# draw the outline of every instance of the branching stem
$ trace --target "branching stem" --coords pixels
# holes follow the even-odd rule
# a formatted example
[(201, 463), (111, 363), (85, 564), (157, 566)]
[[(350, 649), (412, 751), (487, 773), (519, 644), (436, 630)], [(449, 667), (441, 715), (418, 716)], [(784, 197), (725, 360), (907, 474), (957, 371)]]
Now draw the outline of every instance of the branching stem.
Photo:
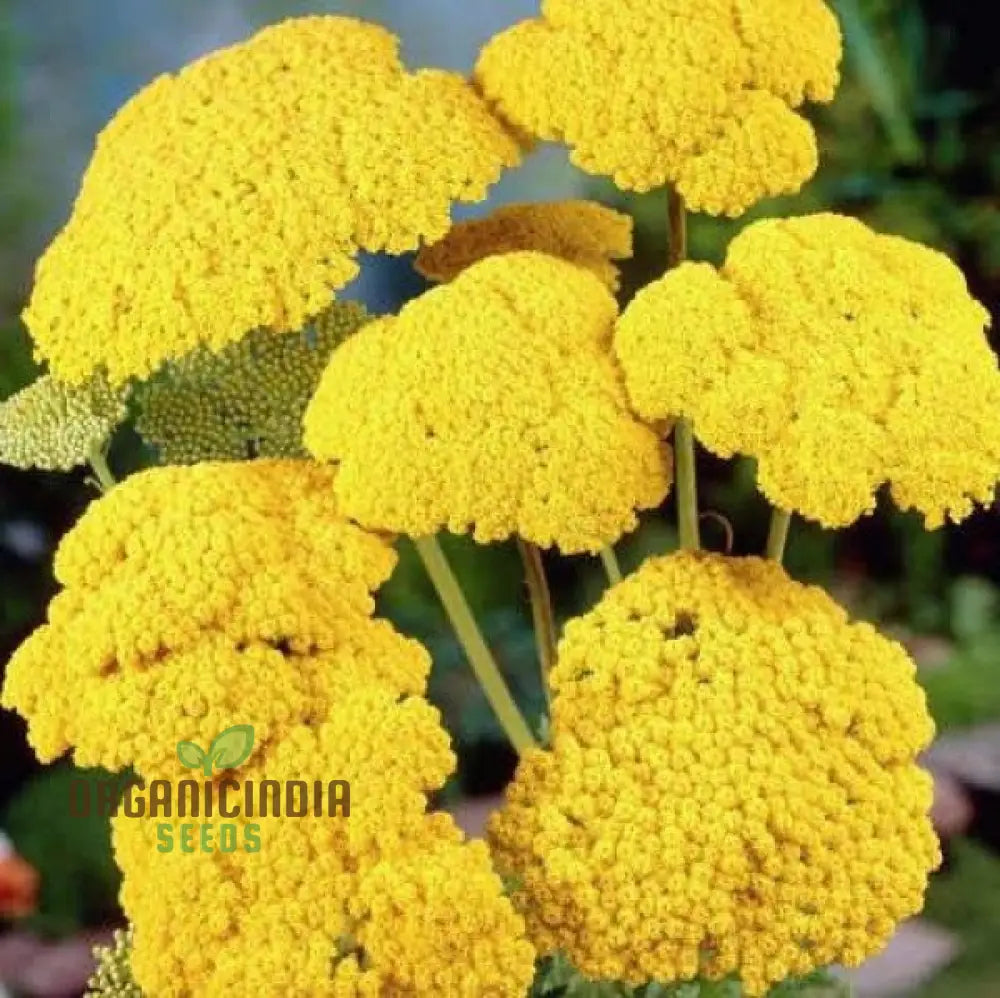
[(537, 743), (509, 690), (501, 672), (481, 633), (470, 607), (437, 539), (432, 536), (417, 539), (414, 543), (476, 677), (507, 736), (519, 754), (536, 747)]
[(96, 478), (102, 493), (107, 493), (116, 486), (117, 482), (108, 465), (106, 457), (101, 448), (97, 446), (92, 449), (87, 458)]
[(791, 513), (775, 508), (772, 515), (766, 551), (767, 557), (780, 563), (783, 559), (788, 537), (791, 520)]
[(550, 672), (556, 660), (557, 640), (557, 630), (550, 589), (547, 580), (540, 550), (537, 546), (518, 537), (517, 542), (524, 568), (525, 578), (530, 600), (535, 638), (542, 675), (542, 683), (547, 700), (549, 696), (548, 680)]
[[(675, 483), (679, 535), (681, 548), (685, 550), (699, 550), (700, 541), (694, 434), (690, 420), (679, 418), (674, 427)], [(668, 191), (668, 218), (669, 232), (668, 269), (674, 269), (687, 258), (687, 235), (686, 210), (681, 196), (673, 191)]]
[(601, 549), (600, 556), (610, 583), (615, 585), (623, 580), (623, 574), (615, 552), (613, 547), (609, 545)]

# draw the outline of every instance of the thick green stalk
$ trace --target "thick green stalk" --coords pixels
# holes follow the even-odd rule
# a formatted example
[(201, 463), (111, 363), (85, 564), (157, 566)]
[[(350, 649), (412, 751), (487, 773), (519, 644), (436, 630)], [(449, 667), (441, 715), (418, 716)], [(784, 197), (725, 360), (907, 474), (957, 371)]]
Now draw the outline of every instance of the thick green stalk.
[(526, 582), (530, 600), (535, 638), (542, 675), (542, 684), (547, 700), (549, 696), (548, 676), (556, 660), (557, 638), (557, 630), (551, 595), (545, 572), (540, 550), (537, 546), (518, 537), (517, 543), (524, 567)]
[(668, 234), (669, 238), (668, 253), (668, 270), (672, 270), (687, 259), (687, 224), (686, 209), (681, 195), (673, 190), (668, 188)]
[(767, 557), (780, 563), (783, 559), (788, 537), (791, 520), (791, 513), (775, 508), (772, 515), (766, 551)]
[(481, 633), (466, 599), (437, 539), (433, 536), (416, 539), (415, 546), (476, 676), (503, 729), (519, 754), (536, 747), (537, 743), (511, 695), (498, 666)]
[(680, 545), (683, 550), (698, 550), (701, 544), (699, 524), (694, 441), (694, 435), (690, 420), (678, 420), (674, 429), (675, 473), (675, 485)]
[(100, 447), (95, 447), (89, 453), (88, 460), (102, 492), (107, 493), (118, 484), (109, 467), (105, 456)]
[[(695, 450), (693, 427), (688, 419), (680, 419), (674, 424), (675, 486), (680, 544), (683, 550), (698, 550), (700, 546)], [(686, 210), (681, 196), (673, 191), (668, 191), (668, 220), (669, 228), (668, 271), (680, 265), (687, 258), (687, 235)]]
[(614, 585), (622, 581), (623, 575), (615, 552), (613, 547), (609, 545), (601, 549), (600, 556), (610, 583)]

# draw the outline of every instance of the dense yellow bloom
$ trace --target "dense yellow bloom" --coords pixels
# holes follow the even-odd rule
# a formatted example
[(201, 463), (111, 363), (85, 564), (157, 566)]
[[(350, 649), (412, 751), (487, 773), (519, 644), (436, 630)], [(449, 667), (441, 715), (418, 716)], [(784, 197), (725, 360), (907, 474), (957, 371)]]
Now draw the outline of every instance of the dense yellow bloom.
[(93, 451), (102, 447), (126, 416), (124, 393), (112, 390), (103, 375), (95, 375), (80, 386), (66, 386), (48, 375), (44, 375), (0, 404), (0, 463), (22, 468), (67, 471), (86, 462)]
[(584, 617), (568, 622), (553, 679), (552, 749), (526, 755), (491, 830), (498, 866), (524, 883), (514, 896), (528, 918), (529, 934), (542, 953), (561, 949), (587, 977), (640, 983), (739, 973), (749, 994), (761, 994), (769, 984), (836, 961), (854, 965), (883, 946), (900, 920), (920, 910), (928, 873), (939, 861), (938, 844), (928, 818), (932, 780), (914, 764), (934, 731), (910, 658), (868, 624), (854, 624), (821, 589), (799, 585), (771, 561), (679, 553), (649, 561)]
[(874, 506), (876, 489), (887, 481), (898, 505), (922, 511), (930, 527), (968, 516), (976, 502), (991, 501), (1000, 470), (1000, 371), (983, 331), (989, 313), (969, 295), (962, 273), (942, 254), (899, 238), (876, 235), (858, 221), (833, 214), (755, 223), (733, 241), (722, 273), (705, 264), (686, 264), (641, 292), (620, 320), (615, 343), (635, 409), (647, 419), (688, 416), (705, 446), (724, 457), (738, 452), (758, 458), (761, 488), (773, 503), (833, 526), (847, 525)]
[(186, 611), (222, 628), (233, 614), (233, 606), (250, 601), (255, 586), (272, 588), (276, 597), (282, 592), (272, 581), (293, 558), (303, 579), (320, 589), (322, 580), (337, 582), (340, 597), (369, 611), (372, 602), (366, 597), (389, 577), (397, 559), (387, 542), (345, 521), (328, 500), (336, 476), (333, 470), (307, 460), (272, 460), (235, 463), (206, 463), (194, 466), (152, 468), (130, 477), (89, 508), (61, 543), (54, 562), (55, 578), (66, 588), (97, 589), (121, 572), (150, 573), (161, 570), (200, 576), (219, 612), (199, 611), (195, 596), (186, 597), (187, 580), (174, 578), (174, 587), (161, 587), (174, 603), (189, 599)]
[[(358, 975), (357, 991), (363, 995), (378, 986), (377, 994), (410, 996), (443, 995), (523, 998), (534, 973), (534, 950), (524, 937), (525, 923), (502, 892), (485, 843), (444, 842), (411, 857), (379, 865), (362, 882), (352, 908), (362, 925), (354, 931), (373, 969)], [(338, 975), (348, 979), (356, 973), (350, 965)]]
[(216, 353), (203, 346), (175, 362), (168, 363), (159, 378), (141, 387), (136, 396), (142, 412), (135, 426), (147, 442), (156, 447), (162, 463), (185, 464), (215, 460), (242, 460), (255, 457), (306, 457), (301, 441), (303, 413), (334, 348), (369, 320), (365, 308), (350, 302), (336, 302), (303, 331), (281, 334), (259, 329)]
[[(206, 814), (184, 818), (121, 810), (115, 820), (115, 853), (125, 878), (121, 899), (134, 931), (105, 956), (92, 986), (97, 995), (189, 998), (280, 993), (299, 998), (426, 995), (521, 998), (533, 975), (534, 951), (482, 844), (467, 845), (449, 816), (428, 814), (428, 795), (439, 790), (455, 765), (438, 713), (422, 698), (430, 657), (417, 643), (398, 636), (387, 622), (371, 619), (371, 590), (387, 577), (395, 559), (387, 543), (338, 517), (332, 498), (336, 472), (307, 461), (263, 460), (154, 469), (130, 478), (92, 506), (59, 547), (55, 573), (67, 588), (53, 601), (48, 622), (19, 649), (9, 667), (3, 702), (27, 715), (33, 746), (47, 760), (72, 747), (79, 762), (133, 768), (147, 780), (192, 778), (175, 754), (178, 740), (205, 746), (233, 722), (254, 726), (253, 754), (230, 779), (350, 783), (350, 817), (235, 816), (237, 850), (222, 847), (221, 812), (207, 826), (210, 850), (203, 849)], [(256, 823), (259, 851), (242, 851), (250, 823)], [(175, 849), (160, 850), (164, 828)]]
[(266, 759), (239, 773), (241, 778), (348, 780), (351, 787), (351, 817), (260, 818), (261, 849), (258, 853), (164, 854), (156, 850), (155, 822), (118, 817), (115, 822), (116, 857), (125, 874), (122, 902), (135, 927), (133, 972), (147, 994), (183, 998), (275, 993), (303, 998), (426, 996), (521, 998), (532, 978), (534, 951), (524, 938), (524, 923), (505, 896), (482, 843), (467, 845), (447, 814), (427, 814), (427, 794), (440, 786), (455, 763), (435, 710), (418, 697), (400, 701), (391, 689), (371, 684), (344, 692), (321, 725), (294, 728), (265, 752)]
[(370, 323), (336, 351), (305, 416), (305, 445), (317, 458), (339, 462), (336, 490), (344, 512), (367, 527), (421, 536), (445, 527), (457, 533), (469, 530), (483, 543), (516, 534), (542, 546), (557, 545), (566, 552), (595, 551), (636, 525), (636, 509), (657, 506), (669, 488), (668, 455), (653, 432), (632, 417), (609, 344), (617, 309), (613, 298), (597, 278), (572, 264), (536, 253), (514, 253), (486, 259), (462, 272), (454, 282), (431, 291), (407, 305), (399, 315)]
[(482, 90), (514, 126), (542, 139), (567, 142), (575, 164), (591, 173), (611, 176), (622, 189), (643, 191), (669, 183), (674, 184), (692, 210), (737, 216), (763, 197), (796, 191), (816, 172), (817, 148), (811, 125), (794, 111), (806, 100), (830, 101), (837, 87), (841, 40), (835, 16), (820, 0), (542, 0), (542, 17), (517, 24), (494, 38), (483, 51), (475, 74)]
[(205, 744), (236, 719), (255, 725), (259, 742), (277, 737), (290, 726), (323, 716), (328, 706), (353, 684), (379, 679), (400, 693), (422, 693), (430, 659), (418, 644), (398, 636), (387, 622), (371, 620), (371, 591), (389, 576), (396, 557), (386, 543), (338, 517), (331, 502), (334, 472), (307, 461), (262, 461), (249, 463), (154, 469), (132, 477), (90, 507), (58, 549), (55, 570), (65, 588), (50, 604), (49, 620), (16, 651), (8, 668), (2, 703), (21, 712), (29, 721), (29, 739), (41, 759), (52, 760), (72, 747), (78, 763), (117, 769), (131, 765), (144, 775), (156, 775), (173, 765), (176, 742), (182, 738)]
[(351, 687), (377, 679), (404, 693), (423, 693), (431, 660), (420, 645), (395, 633), (387, 622), (354, 617), (331, 622), (321, 642), (281, 643), (262, 640), (237, 644), (209, 631), (188, 649), (163, 651), (157, 658), (107, 666), (107, 674), (95, 671), (95, 657), (85, 643), (92, 631), (82, 613), (60, 626), (39, 630), (15, 655), (4, 695), (4, 705), (14, 706), (29, 720), (30, 741), (40, 759), (51, 760), (71, 747), (78, 765), (101, 765), (113, 771), (129, 766), (150, 779), (175, 774), (177, 764), (175, 749), (181, 739), (205, 746), (235, 721), (253, 724), (259, 744), (282, 737), (292, 726), (322, 718), (327, 707)]
[(631, 258), (633, 250), (631, 217), (593, 201), (571, 200), (561, 202), (514, 204), (502, 207), (485, 218), (457, 223), (441, 241), (422, 248), (416, 259), (416, 270), (432, 281), (450, 281), (469, 266), (489, 256), (523, 250), (540, 251), (579, 265), (592, 272), (614, 291), (619, 286), (619, 270), (612, 261)]
[(266, 28), (250, 40), (201, 59), (176, 74), (159, 77), (133, 98), (101, 133), (70, 221), (39, 262), (34, 293), (24, 316), (41, 354), (60, 378), (75, 382), (105, 364), (114, 383), (151, 373), (164, 359), (180, 357), (203, 343), (216, 350), (258, 327), (284, 331), (301, 329), (357, 271), (353, 258), (358, 249), (396, 253), (417, 248), (421, 239), (437, 240), (449, 229), (449, 206), (455, 200), (481, 201), (504, 167), (517, 161), (517, 147), (463, 78), (437, 70), (407, 74), (397, 55), (397, 40), (382, 28), (348, 18), (315, 15)]

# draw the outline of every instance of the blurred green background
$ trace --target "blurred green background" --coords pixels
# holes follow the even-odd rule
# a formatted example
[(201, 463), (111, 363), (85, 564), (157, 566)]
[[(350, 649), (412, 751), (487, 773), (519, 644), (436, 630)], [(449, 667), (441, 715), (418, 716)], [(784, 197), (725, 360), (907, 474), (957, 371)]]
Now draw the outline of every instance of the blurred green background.
[[(308, 12), (347, 12), (385, 23), (402, 35), (407, 62), (468, 70), (481, 43), (500, 27), (535, 11), (531, 0), (376, 0), (325, 3), (311, 0), (0, 0), (0, 399), (30, 381), (36, 372), (18, 315), (30, 288), (33, 262), (67, 215), (96, 132), (121, 103), (154, 75), (284, 16)], [(695, 257), (718, 260), (739, 226), (761, 216), (833, 209), (861, 217), (880, 230), (920, 240), (948, 252), (963, 268), (973, 291), (996, 315), (1000, 293), (1000, 76), (992, 4), (969, 0), (836, 0), (846, 39), (844, 83), (833, 107), (810, 111), (821, 137), (822, 167), (815, 181), (800, 196), (765, 203), (737, 224), (698, 217), (692, 221), (691, 250)], [(932, 887), (927, 915), (954, 935), (957, 953), (944, 968), (907, 992), (926, 998), (1000, 996), (1000, 779), (1000, 667), (1000, 517), (996, 508), (981, 511), (960, 527), (925, 534), (918, 521), (882, 506), (876, 515), (838, 535), (796, 522), (786, 563), (798, 578), (824, 583), (859, 614), (885, 625), (915, 652), (939, 727), (949, 739), (974, 734), (984, 744), (977, 767), (954, 774), (967, 811), (948, 863)], [(0, 715), (0, 825), (44, 875), (40, 907), (26, 927), (56, 937), (114, 918), (115, 881), (102, 825), (70, 838), (60, 833), (58, 807), (65, 766), (41, 772), (33, 762), (16, 717)], [(83, 478), (0, 470), (0, 663), (41, 619), (53, 586), (49, 564), (54, 545), (94, 494)], [(461, 769), (446, 797), (496, 791), (508, 777), (513, 762), (413, 555), (404, 549), (400, 569), (381, 595), (382, 610), (435, 652), (432, 696), (446, 713), (460, 750)], [(453, 538), (447, 544), (473, 605), (521, 700), (537, 717), (543, 704), (517, 552), (503, 544), (484, 550)], [(665, 201), (660, 194), (634, 198), (573, 169), (561, 149), (544, 148), (500, 183), (490, 203), (588, 195), (629, 210), (637, 219), (637, 254), (626, 275), (625, 295), (663, 270)], [(736, 530), (736, 552), (760, 552), (767, 531), (767, 508), (754, 490), (752, 465), (725, 465), (701, 453), (705, 505), (728, 518)], [(564, 618), (590, 606), (605, 585), (600, 566), (587, 559), (546, 559), (559, 613)], [(372, 260), (358, 292), (376, 308), (389, 309), (421, 286), (406, 261)], [(625, 567), (675, 544), (669, 504), (618, 548)], [(139, 466), (146, 457), (126, 431), (116, 443), (111, 463), (120, 473)], [(724, 532), (706, 523), (706, 542), (721, 548)]]

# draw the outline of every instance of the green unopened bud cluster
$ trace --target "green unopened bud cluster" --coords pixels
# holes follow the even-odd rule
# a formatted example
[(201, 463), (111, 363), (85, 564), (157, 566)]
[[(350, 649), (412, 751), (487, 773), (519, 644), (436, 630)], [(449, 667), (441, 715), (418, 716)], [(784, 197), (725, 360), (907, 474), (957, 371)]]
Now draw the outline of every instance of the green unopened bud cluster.
[[(590, 981), (578, 972), (561, 952), (539, 961), (536, 976), (530, 992), (530, 998), (745, 998), (744, 989), (738, 978), (728, 977), (720, 980), (696, 979), (667, 985), (654, 983), (634, 987), (615, 981)], [(793, 977), (773, 987), (765, 998), (850, 998), (850, 986), (825, 968), (802, 977)]]
[(86, 462), (92, 453), (103, 446), (126, 415), (125, 392), (112, 390), (103, 374), (97, 374), (78, 386), (64, 385), (49, 375), (44, 375), (0, 404), (0, 463), (24, 469), (67, 471)]
[(142, 993), (133, 976), (131, 967), (132, 929), (115, 931), (111, 946), (95, 948), (95, 956), (98, 962), (97, 968), (89, 981), (85, 998), (142, 998)]
[(163, 464), (191, 464), (209, 460), (243, 460), (256, 457), (303, 457), (301, 417), (334, 348), (368, 321), (369, 316), (361, 305), (336, 302), (303, 330), (284, 335), (260, 329), (215, 354), (204, 347), (166, 366), (158, 377), (138, 390), (137, 399), (141, 413), (135, 426), (144, 439), (157, 449)]

